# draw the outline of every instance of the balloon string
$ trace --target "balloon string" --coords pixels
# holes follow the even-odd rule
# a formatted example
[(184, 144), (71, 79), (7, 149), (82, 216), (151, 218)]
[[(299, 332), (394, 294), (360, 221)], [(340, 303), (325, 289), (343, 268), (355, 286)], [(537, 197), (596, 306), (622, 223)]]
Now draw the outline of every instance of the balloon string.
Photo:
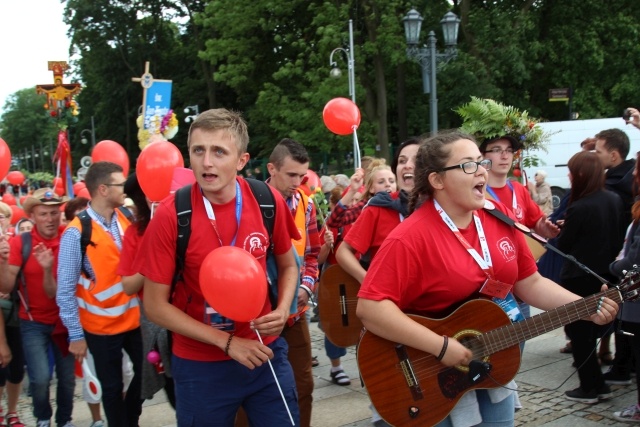
[(361, 160), (359, 144), (357, 134), (357, 126), (353, 126), (353, 134), (354, 156), (354, 167), (356, 170), (360, 168), (361, 168)]
[[(273, 367), (270, 359), (268, 359), (268, 363), (279, 391), (284, 404), (290, 419), (292, 425), (295, 426), (295, 423), (293, 419), (289, 408), (286, 400)], [(259, 339), (260, 343), (264, 345), (263, 341), (259, 332), (257, 329), (254, 329)]]

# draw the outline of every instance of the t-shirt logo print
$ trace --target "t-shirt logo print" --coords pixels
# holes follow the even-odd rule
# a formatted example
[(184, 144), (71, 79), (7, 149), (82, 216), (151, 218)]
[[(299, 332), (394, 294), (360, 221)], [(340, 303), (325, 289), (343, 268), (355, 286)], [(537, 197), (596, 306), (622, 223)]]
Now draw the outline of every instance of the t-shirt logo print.
[(514, 245), (509, 238), (505, 237), (496, 242), (498, 247), (506, 262), (516, 259), (516, 251)]
[(265, 256), (268, 248), (267, 241), (267, 237), (262, 233), (258, 232), (254, 232), (245, 238), (244, 243), (244, 249), (251, 254), (257, 259), (260, 259)]

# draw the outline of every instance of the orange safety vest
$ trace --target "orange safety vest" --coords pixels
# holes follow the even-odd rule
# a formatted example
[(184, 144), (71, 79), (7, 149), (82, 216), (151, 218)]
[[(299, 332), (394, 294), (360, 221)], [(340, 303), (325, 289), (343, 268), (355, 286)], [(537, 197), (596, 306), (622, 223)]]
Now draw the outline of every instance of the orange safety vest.
[[(140, 310), (137, 296), (129, 296), (124, 291), (121, 276), (116, 273), (120, 258), (120, 251), (111, 236), (96, 221), (92, 221), (91, 244), (87, 246), (87, 256), (96, 278), (95, 282), (81, 273), (76, 291), (80, 321), (84, 329), (91, 333), (101, 335), (113, 335), (129, 331), (140, 326)], [(119, 211), (115, 210), (115, 214), (120, 225), (123, 233), (130, 224), (129, 220)], [(81, 233), (81, 223), (77, 216), (68, 226), (77, 228)]]
[(309, 202), (308, 196), (302, 191), (299, 189), (297, 190), (301, 197), (296, 209), (294, 217), (294, 221), (301, 238), (300, 240), (296, 240), (292, 239), (292, 243), (299, 257), (303, 260), (306, 250), (307, 227), (306, 222), (306, 212)]

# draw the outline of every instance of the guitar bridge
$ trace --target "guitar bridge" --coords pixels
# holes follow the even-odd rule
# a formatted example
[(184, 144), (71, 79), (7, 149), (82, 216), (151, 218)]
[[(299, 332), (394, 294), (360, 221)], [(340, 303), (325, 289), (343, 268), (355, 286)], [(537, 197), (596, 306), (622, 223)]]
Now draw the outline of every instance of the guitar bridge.
[(405, 380), (414, 400), (420, 400), (424, 398), (424, 397), (417, 378), (415, 374), (405, 346), (401, 344), (395, 345), (395, 350), (398, 357), (400, 366)]
[(340, 295), (339, 302), (342, 321), (342, 325), (346, 327), (349, 326), (349, 316), (347, 310), (347, 303), (346, 286), (343, 284), (339, 284), (339, 291)]

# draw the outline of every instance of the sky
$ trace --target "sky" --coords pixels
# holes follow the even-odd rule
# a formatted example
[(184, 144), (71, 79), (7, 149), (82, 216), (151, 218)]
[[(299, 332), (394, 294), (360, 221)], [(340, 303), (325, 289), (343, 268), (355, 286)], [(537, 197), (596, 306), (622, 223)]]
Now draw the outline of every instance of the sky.
[[(0, 49), (2, 68), (0, 72), (0, 115), (8, 97), (17, 91), (26, 88), (34, 88), (38, 84), (53, 84), (53, 74), (48, 69), (48, 61), (69, 61), (69, 43), (66, 33), (68, 28), (63, 21), (63, 15), (64, 5), (58, 0), (0, 0), (0, 38), (2, 42)], [(69, 81), (65, 74), (65, 82)]]

